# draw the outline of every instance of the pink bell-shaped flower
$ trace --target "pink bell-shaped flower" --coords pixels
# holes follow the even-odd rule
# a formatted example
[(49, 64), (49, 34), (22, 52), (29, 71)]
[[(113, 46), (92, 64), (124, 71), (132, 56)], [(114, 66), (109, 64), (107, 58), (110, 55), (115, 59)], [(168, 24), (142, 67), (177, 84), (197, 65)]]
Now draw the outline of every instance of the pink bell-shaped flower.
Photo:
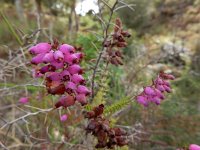
[(59, 51), (55, 51), (54, 54), (54, 59), (58, 62), (62, 62), (62, 61), (64, 58), (64, 56), (62, 52), (58, 50)]
[(51, 81), (57, 81), (61, 80), (61, 76), (59, 72), (52, 72), (47, 75), (47, 79)]
[(66, 88), (66, 92), (69, 94), (75, 93), (73, 92), (76, 90), (76, 86), (75, 83), (71, 82), (68, 82), (65, 87)]
[(86, 86), (80, 85), (78, 86), (76, 91), (80, 94), (82, 94), (89, 95), (90, 93), (90, 91)]
[(154, 89), (151, 87), (145, 87), (144, 90), (145, 94), (150, 95), (155, 95)]
[(60, 69), (64, 67), (64, 64), (62, 62), (58, 62), (54, 61), (53, 62), (49, 63), (57, 69)]
[(157, 89), (162, 92), (166, 91), (165, 90), (165, 88), (161, 85), (156, 85), (156, 89)]
[(51, 50), (48, 54), (47, 52), (43, 58), (43, 62), (45, 63), (49, 63), (53, 61), (54, 61), (54, 52), (52, 51)]
[(65, 70), (61, 72), (62, 80), (65, 81), (69, 81), (71, 76), (69, 72), (66, 70)]
[(80, 84), (84, 83), (85, 80), (84, 79), (82, 75), (77, 74), (73, 74), (72, 79), (71, 77), (72, 82), (74, 82), (76, 84)]
[(82, 105), (86, 105), (87, 103), (86, 97), (85, 94), (80, 94), (76, 95), (76, 100)]
[(171, 88), (166, 85), (163, 85), (164, 88), (166, 92), (171, 93)]
[(138, 103), (139, 103), (146, 107), (148, 106), (148, 102), (145, 96), (139, 95), (140, 96), (136, 96), (138, 97), (136, 98)]
[(52, 46), (48, 43), (40, 43), (30, 48), (29, 51), (30, 53), (36, 55), (37, 54), (46, 53), (50, 51), (51, 47)]
[(30, 100), (26, 97), (22, 97), (19, 99), (19, 103), (24, 104), (28, 103), (29, 101)]
[(78, 74), (76, 73), (81, 74), (82, 72), (82, 70), (80, 66), (76, 64), (74, 64), (68, 67), (68, 69), (69, 73), (72, 74)]
[(78, 57), (76, 55), (72, 54), (68, 55), (66, 55), (64, 61), (68, 63), (68, 64), (72, 64), (78, 62)]
[(59, 48), (60, 51), (64, 53), (63, 54), (67, 55), (71, 53), (74, 53), (75, 51), (74, 47), (70, 45), (66, 44), (62, 44)]
[(31, 63), (37, 65), (43, 62), (43, 58), (45, 54), (43, 53), (41, 54), (39, 54), (32, 58)]
[(60, 121), (63, 122), (67, 120), (68, 118), (69, 117), (65, 114), (60, 116)]
[(195, 144), (192, 144), (189, 146), (189, 150), (200, 150), (200, 146)]
[(79, 52), (78, 53), (74, 53), (74, 55), (79, 59), (77, 60), (81, 60), (84, 56), (83, 53)]

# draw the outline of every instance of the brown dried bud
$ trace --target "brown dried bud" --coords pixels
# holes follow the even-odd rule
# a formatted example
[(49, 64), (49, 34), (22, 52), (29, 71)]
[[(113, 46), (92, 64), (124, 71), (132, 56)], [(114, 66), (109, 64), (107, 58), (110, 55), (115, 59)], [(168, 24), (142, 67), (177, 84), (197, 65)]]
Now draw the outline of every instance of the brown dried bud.
[(123, 36), (128, 38), (132, 36), (131, 35), (128, 31), (122, 31), (121, 33)]
[(107, 133), (105, 131), (101, 130), (97, 133), (97, 136), (98, 142), (102, 142), (101, 143), (105, 141), (106, 141), (107, 137)]
[[(47, 89), (48, 93), (53, 95), (58, 94), (56, 95), (61, 95), (65, 93), (65, 85), (63, 84), (61, 84), (57, 86), (52, 88), (53, 87), (47, 87)], [(48, 83), (45, 84), (48, 85)]]
[(108, 47), (111, 46), (111, 41), (105, 41), (103, 44), (104, 47)]
[(123, 65), (123, 63), (120, 57), (116, 57), (116, 60), (119, 65)]
[(116, 57), (112, 57), (110, 60), (110, 63), (117, 66), (118, 64), (117, 59), (116, 61)]
[(58, 108), (62, 106), (62, 107), (66, 108), (75, 104), (75, 100), (73, 96), (67, 95), (69, 96), (62, 96), (59, 100), (55, 105), (56, 108)]
[(58, 49), (59, 43), (57, 39), (54, 39), (53, 43), (51, 47), (51, 49), (55, 50)]
[(126, 137), (122, 136), (116, 136), (117, 144), (119, 146), (123, 146), (128, 144), (128, 141)]
[(91, 112), (88, 112), (85, 114), (85, 118), (89, 118), (88, 119), (96, 117), (95, 116), (95, 112), (93, 111), (89, 111)]
[(118, 49), (115, 53), (116, 56), (123, 58), (123, 55), (122, 54)]
[(121, 18), (117, 18), (115, 22), (115, 25), (114, 32), (118, 32), (122, 27), (122, 23), (120, 19)]
[(123, 136), (127, 134), (126, 131), (120, 128), (112, 128), (112, 129), (114, 132), (116, 136)]
[(104, 105), (102, 104), (98, 105), (100, 106), (94, 107), (93, 112), (94, 110), (95, 114), (96, 117), (102, 114), (103, 114), (104, 109)]
[(117, 47), (126, 47), (127, 45), (127, 43), (125, 42), (118, 42), (117, 45)]

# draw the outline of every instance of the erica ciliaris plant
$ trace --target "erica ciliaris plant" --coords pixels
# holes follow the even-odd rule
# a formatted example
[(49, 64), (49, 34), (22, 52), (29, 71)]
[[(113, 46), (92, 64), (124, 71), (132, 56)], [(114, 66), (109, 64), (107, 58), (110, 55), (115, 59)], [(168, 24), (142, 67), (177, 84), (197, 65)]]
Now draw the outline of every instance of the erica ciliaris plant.
[[(151, 85), (144, 87), (142, 92), (136, 95), (135, 97), (127, 96), (129, 99), (112, 107), (107, 107), (106, 102), (95, 106), (91, 105), (98, 91), (98, 86), (96, 86), (96, 76), (101, 63), (106, 64), (106, 68), (102, 70), (105, 72), (109, 71), (108, 65), (113, 65), (115, 66), (124, 65), (123, 60), (124, 58), (122, 50), (124, 48), (128, 45), (127, 39), (132, 35), (124, 29), (120, 18), (117, 18), (112, 24), (112, 20), (114, 12), (121, 8), (130, 6), (121, 1), (117, 0), (111, 8), (106, 2), (102, 1), (103, 5), (109, 8), (109, 19), (105, 20), (102, 16), (102, 11), (100, 11), (99, 16), (103, 29), (103, 33), (102, 35), (103, 39), (99, 54), (92, 70), (92, 74), (88, 81), (83, 77), (84, 73), (81, 64), (81, 60), (84, 59), (84, 52), (80, 49), (67, 43), (63, 44), (55, 40), (51, 43), (49, 41), (38, 43), (32, 46), (28, 50), (32, 57), (30, 61), (32, 69), (33, 78), (40, 78), (44, 79), (44, 85), (47, 94), (51, 95), (56, 98), (56, 100), (51, 108), (45, 109), (41, 109), (37, 112), (27, 114), (23, 116), (5, 124), (1, 129), (18, 121), (19, 120), (23, 120), (27, 117), (37, 115), (44, 112), (50, 112), (54, 110), (59, 110), (73, 108), (74, 105), (78, 105), (79, 112), (82, 112), (86, 124), (83, 128), (86, 134), (92, 134), (95, 138), (95, 148), (105, 148), (112, 149), (118, 146), (123, 146), (128, 145), (129, 141), (134, 135), (129, 131), (120, 126), (114, 126), (111, 122), (112, 117), (106, 115), (106, 112), (111, 111), (115, 106), (119, 109), (123, 109), (125, 105), (136, 102), (147, 108), (150, 103), (160, 104), (163, 99), (165, 98), (164, 93), (172, 91), (168, 80), (175, 80), (174, 76), (163, 72), (158, 73), (158, 76), (153, 80)], [(60, 114), (60, 118), (55, 118), (63, 122), (68, 121), (68, 114)], [(27, 104), (30, 98), (23, 97), (18, 101), (23, 104)], [(91, 108), (87, 110), (85, 106), (91, 106)], [(118, 6), (119, 3), (123, 4), (122, 6)], [(62, 144), (67, 142), (64, 141)]]
[[(87, 82), (82, 75), (83, 74), (83, 70), (80, 65), (80, 63), (84, 56), (83, 52), (79, 52), (76, 48), (68, 44), (59, 44), (59, 42), (55, 40), (53, 43), (39, 43), (31, 47), (29, 51), (32, 55), (31, 64), (33, 64), (33, 76), (36, 78), (45, 78), (45, 86), (48, 94), (60, 96), (54, 106), (54, 109), (65, 109), (71, 106), (75, 105), (75, 103), (79, 103), (83, 106), (90, 102), (93, 98), (91, 94), (91, 90), (86, 86)], [(91, 134), (96, 137), (97, 141), (96, 148), (113, 148), (116, 146), (123, 146), (128, 144), (129, 138), (129, 134), (123, 129), (119, 127), (112, 127), (110, 124), (110, 119), (104, 116), (104, 104), (100, 104), (85, 113), (85, 118), (89, 120), (85, 130), (87, 134)], [(121, 21), (118, 17), (115, 22), (114, 32), (105, 38), (102, 44), (103, 50), (105, 53), (103, 58), (107, 64), (116, 65), (116, 66), (124, 64), (122, 63), (123, 55), (121, 49), (127, 46), (126, 38), (130, 37), (130, 33), (128, 31), (124, 31), (122, 25)], [(163, 72), (160, 72), (155, 80), (154, 79), (152, 85), (144, 87), (143, 92), (139, 94), (135, 97), (137, 102), (141, 104), (146, 108), (150, 103), (154, 103), (158, 106), (164, 98), (164, 93), (166, 92), (170, 93), (171, 91), (170, 83), (166, 80), (175, 80), (174, 76)], [(68, 116), (64, 113), (60, 118), (61, 121), (66, 121)], [(135, 99), (130, 99), (130, 102), (135, 101)], [(95, 91), (92, 91), (93, 95), (94, 95)], [(89, 102), (89, 96), (91, 100)], [(84, 110), (84, 107), (80, 108)], [(25, 102), (21, 100), (22, 103)]]

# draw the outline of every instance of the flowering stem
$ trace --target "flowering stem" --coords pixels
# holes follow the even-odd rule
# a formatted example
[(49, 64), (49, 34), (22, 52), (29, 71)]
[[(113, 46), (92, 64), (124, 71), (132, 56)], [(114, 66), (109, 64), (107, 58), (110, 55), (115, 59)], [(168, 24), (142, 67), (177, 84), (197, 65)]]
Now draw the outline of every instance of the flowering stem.
[[(104, 50), (104, 47), (102, 43), (102, 47), (101, 50), (97, 59), (97, 61), (94, 68), (92, 78), (92, 98), (91, 102), (93, 100), (94, 96), (94, 81), (96, 76), (96, 72), (100, 61)], [(118, 2), (118, 0), (116, 0), (113, 6), (110, 10), (111, 12), (110, 11), (110, 16), (108, 22), (104, 31), (103, 30), (104, 38), (103, 43), (105, 43), (106, 39), (107, 41), (108, 35), (108, 30), (110, 26), (110, 24), (113, 14), (115, 8)]]

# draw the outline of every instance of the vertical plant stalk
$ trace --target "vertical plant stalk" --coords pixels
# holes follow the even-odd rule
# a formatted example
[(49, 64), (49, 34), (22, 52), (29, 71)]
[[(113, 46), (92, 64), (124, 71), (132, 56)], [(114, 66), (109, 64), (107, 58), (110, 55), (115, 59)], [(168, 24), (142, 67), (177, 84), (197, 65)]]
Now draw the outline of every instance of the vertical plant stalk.
[(98, 57), (93, 71), (92, 80), (92, 97), (91, 101), (93, 100), (94, 96), (94, 88), (95, 80), (94, 82), (96, 75), (96, 71), (97, 73), (98, 66), (100, 62), (104, 49), (103, 43), (106, 41), (109, 35), (108, 36), (108, 32), (110, 25), (110, 21), (111, 23), (112, 18), (115, 8), (118, 3), (118, 0), (116, 0), (114, 4), (110, 9), (110, 16), (107, 24), (106, 27), (103, 32), (104, 38), (102, 45), (102, 48), (101, 49)]
[(0, 13), (0, 14), (5, 22), (8, 26), (8, 27), (10, 31), (12, 35), (13, 33), (13, 35), (16, 39), (18, 43), (18, 45), (19, 43), (21, 47), (23, 44), (23, 43), (20, 38), (17, 34), (15, 30), (10, 22), (1, 10)]

